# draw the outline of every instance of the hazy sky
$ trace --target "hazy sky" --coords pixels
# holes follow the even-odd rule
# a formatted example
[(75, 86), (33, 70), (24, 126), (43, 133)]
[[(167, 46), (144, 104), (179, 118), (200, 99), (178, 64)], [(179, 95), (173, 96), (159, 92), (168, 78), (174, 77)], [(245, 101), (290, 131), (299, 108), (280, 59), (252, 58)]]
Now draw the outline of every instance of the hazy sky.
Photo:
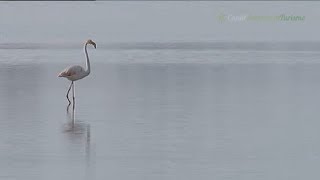
[[(277, 41), (320, 40), (319, 32), (320, 28), (319, 22), (320, 18), (320, 2), (211, 2), (148, 2), (144, 1), (128, 2), (101, 2), (0, 2), (0, 38), (1, 42), (34, 42), (77, 41), (89, 38), (98, 39), (101, 41), (109, 42), (146, 41), (150, 42), (159, 41), (217, 41)], [(232, 15), (251, 15), (274, 16), (283, 14), (305, 16), (305, 20), (300, 22), (249, 22), (245, 21), (239, 22), (220, 22), (217, 17), (221, 14)]]

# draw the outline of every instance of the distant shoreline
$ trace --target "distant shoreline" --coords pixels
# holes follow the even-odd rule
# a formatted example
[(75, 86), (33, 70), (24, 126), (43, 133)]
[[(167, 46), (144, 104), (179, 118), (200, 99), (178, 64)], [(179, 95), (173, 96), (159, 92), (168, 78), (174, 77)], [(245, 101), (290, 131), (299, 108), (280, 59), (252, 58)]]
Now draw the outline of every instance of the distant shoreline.
[[(101, 42), (99, 44), (99, 49), (118, 50), (217, 50), (222, 51), (220, 50), (254, 51), (309, 51), (320, 52), (320, 41), (292, 41), (284, 42), (286, 41), (272, 42), (262, 42), (264, 41), (256, 42), (218, 41), (212, 42), (199, 41), (193, 42), (176, 42), (171, 42), (109, 42), (111, 43)], [(82, 47), (82, 43), (70, 42), (50, 42), (44, 43), (12, 42), (6, 42), (0, 43), (0, 50), (3, 49), (77, 49)]]

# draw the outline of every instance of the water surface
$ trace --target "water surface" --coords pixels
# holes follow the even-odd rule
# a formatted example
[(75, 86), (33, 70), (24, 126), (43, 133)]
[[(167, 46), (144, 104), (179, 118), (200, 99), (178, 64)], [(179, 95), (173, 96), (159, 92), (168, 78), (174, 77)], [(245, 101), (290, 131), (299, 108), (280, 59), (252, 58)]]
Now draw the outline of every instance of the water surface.
[(67, 113), (67, 102), (65, 94), (70, 82), (55, 76), (67, 66), (74, 64), (84, 65), (84, 57), (80, 49), (72, 47), (68, 49), (51, 48), (1, 48), (0, 85), (0, 179), (137, 179), (220, 179), (253, 180), (318, 178), (319, 154), (319, 109), (320, 105), (319, 62), (320, 54), (316, 51), (237, 49), (227, 49), (223, 50), (212, 48), (190, 50), (182, 48), (174, 49), (140, 48), (90, 49), (92, 68), (90, 76), (76, 83), (76, 106), (74, 114), (74, 124), (72, 110)]

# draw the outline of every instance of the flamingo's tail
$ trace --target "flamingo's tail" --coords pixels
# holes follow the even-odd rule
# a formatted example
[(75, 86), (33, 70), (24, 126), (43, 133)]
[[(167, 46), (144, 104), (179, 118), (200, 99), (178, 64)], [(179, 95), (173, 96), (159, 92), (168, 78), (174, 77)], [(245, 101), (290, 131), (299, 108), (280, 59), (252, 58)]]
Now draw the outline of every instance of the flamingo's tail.
[(58, 74), (58, 77), (65, 77), (66, 75), (66, 73), (64, 72), (62, 72)]

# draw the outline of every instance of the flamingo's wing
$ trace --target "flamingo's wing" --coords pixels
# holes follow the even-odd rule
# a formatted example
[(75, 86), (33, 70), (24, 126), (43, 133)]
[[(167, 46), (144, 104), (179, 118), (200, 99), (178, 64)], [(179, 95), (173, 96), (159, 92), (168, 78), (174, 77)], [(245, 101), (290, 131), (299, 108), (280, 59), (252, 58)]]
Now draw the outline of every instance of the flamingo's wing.
[(59, 77), (68, 77), (76, 75), (79, 75), (83, 73), (84, 71), (84, 69), (80, 66), (72, 66), (68, 68), (61, 72), (58, 76)]

